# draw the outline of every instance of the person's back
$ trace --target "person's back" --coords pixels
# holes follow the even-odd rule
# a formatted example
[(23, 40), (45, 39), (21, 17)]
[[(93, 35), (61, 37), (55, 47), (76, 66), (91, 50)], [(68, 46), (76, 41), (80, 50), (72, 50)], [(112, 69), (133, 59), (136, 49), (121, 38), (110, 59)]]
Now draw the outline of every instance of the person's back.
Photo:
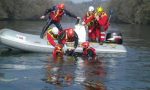
[(108, 30), (109, 24), (108, 16), (102, 7), (98, 7), (97, 10), (97, 12), (95, 16), (96, 20), (97, 20), (100, 27), (100, 33), (99, 40), (100, 44), (103, 44), (104, 40), (105, 42), (106, 36), (106, 31)]
[(49, 30), (47, 32), (46, 36), (49, 44), (55, 47), (56, 43), (55, 40), (59, 39), (58, 38), (58, 32), (59, 32), (57, 27), (52, 27), (54, 28), (49, 28)]
[(107, 31), (108, 27), (109, 27), (109, 23), (108, 18), (109, 20), (107, 13), (102, 9), (104, 8), (100, 7), (97, 9), (97, 16), (100, 18), (97, 18), (97, 20), (100, 26), (105, 28), (104, 29), (103, 31)]

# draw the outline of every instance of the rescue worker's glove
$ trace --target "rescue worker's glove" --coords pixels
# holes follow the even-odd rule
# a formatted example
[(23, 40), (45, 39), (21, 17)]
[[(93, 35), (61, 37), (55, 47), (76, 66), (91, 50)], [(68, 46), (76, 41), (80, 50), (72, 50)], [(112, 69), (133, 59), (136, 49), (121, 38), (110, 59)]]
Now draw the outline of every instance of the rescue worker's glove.
[(77, 17), (77, 20), (75, 24), (76, 24), (76, 25), (80, 23), (81, 18), (79, 17)]
[(85, 25), (85, 22), (80, 23), (83, 25)]
[(75, 50), (73, 49), (69, 50), (68, 48), (66, 52), (65, 51), (66, 55), (71, 56), (73, 56), (75, 52)]
[(77, 17), (78, 20), (81, 20), (81, 17)]
[(40, 19), (44, 19), (46, 17), (44, 15), (40, 17)]
[(89, 33), (93, 32), (91, 31), (93, 30), (89, 30)]
[(95, 15), (95, 19), (98, 21), (100, 17), (97, 15)]

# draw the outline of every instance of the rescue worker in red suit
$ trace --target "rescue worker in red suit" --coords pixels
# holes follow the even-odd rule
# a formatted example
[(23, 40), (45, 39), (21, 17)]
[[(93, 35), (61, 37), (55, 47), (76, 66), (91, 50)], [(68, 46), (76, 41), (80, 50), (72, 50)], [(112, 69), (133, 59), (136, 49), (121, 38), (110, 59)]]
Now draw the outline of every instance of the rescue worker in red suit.
[(96, 20), (97, 20), (100, 27), (100, 32), (98, 31), (95, 33), (99, 34), (99, 40), (100, 44), (103, 44), (104, 40), (105, 42), (106, 36), (106, 31), (107, 31), (110, 24), (108, 18), (109, 20), (109, 18), (106, 12), (105, 13), (102, 7), (98, 7), (97, 9), (97, 13), (95, 15)]
[(54, 28), (49, 28), (46, 35), (47, 37), (48, 43), (51, 45), (55, 47), (52, 54), (53, 54), (54, 61), (55, 60), (62, 59), (64, 54), (63, 47), (62, 45), (56, 43), (55, 40), (59, 39), (58, 38), (58, 33), (59, 31), (57, 27), (52, 27)]
[(53, 24), (60, 30), (58, 31), (62, 31), (63, 30), (61, 25), (60, 22), (61, 19), (64, 14), (77, 19), (80, 19), (80, 17), (78, 17), (71, 13), (65, 9), (65, 5), (63, 4), (59, 4), (55, 6), (54, 6), (51, 8), (46, 10), (43, 16), (39, 17), (42, 19), (44, 19), (47, 14), (49, 13), (49, 18), (46, 24), (43, 29), (41, 34), (40, 37), (43, 38), (45, 33), (51, 24)]
[(73, 43), (74, 44), (70, 46), (73, 47), (69, 49), (71, 50), (68, 49), (68, 50), (70, 54), (68, 55), (72, 55), (73, 54), (75, 49), (77, 48), (78, 44), (78, 36), (74, 30), (73, 28), (69, 28), (64, 30), (59, 34), (58, 41), (58, 43), (63, 45), (67, 44), (71, 43), (69, 44)]
[(96, 55), (96, 50), (94, 48), (90, 47), (90, 46), (89, 42), (84, 42), (81, 44), (83, 48), (83, 52), (82, 55), (86, 57), (95, 57)]
[(88, 10), (88, 11), (84, 17), (82, 24), (82, 25), (86, 25), (88, 29), (88, 38), (89, 40), (87, 41), (93, 41), (91, 42), (96, 41), (96, 27), (97, 27), (96, 23), (97, 25), (96, 20), (94, 17), (95, 15), (95, 11), (93, 6), (90, 6)]
[(55, 47), (56, 45), (55, 39), (56, 41), (58, 39), (58, 35), (59, 31), (57, 27), (52, 27), (54, 28), (49, 28), (46, 35), (47, 37), (48, 43), (53, 46)]

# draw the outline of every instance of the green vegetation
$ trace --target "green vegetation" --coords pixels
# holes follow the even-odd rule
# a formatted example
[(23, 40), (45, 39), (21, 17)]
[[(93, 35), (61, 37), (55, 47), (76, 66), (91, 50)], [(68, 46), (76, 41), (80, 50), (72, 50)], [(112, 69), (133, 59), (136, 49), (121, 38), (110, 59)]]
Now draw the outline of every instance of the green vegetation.
[(150, 1), (148, 0), (111, 0), (110, 4), (110, 8), (113, 9), (114, 13), (113, 14), (113, 21), (128, 23), (133, 24), (150, 24)]
[[(40, 16), (44, 13), (45, 10), (51, 7), (51, 6), (61, 2), (65, 3), (67, 10), (68, 10), (78, 16), (83, 17), (88, 9), (89, 6), (92, 5), (96, 7), (101, 6), (103, 6), (107, 12), (109, 9), (112, 9), (113, 11), (111, 21), (120, 23), (120, 22), (132, 24), (150, 24), (150, 0), (108, 0), (107, 2), (103, 2), (100, 0), (92, 0), (92, 2), (88, 2), (80, 3), (77, 4), (73, 3), (69, 0), (0, 0), (0, 20), (38, 20)], [(65, 20), (66, 22), (66, 19), (70, 19), (69, 18), (65, 18)]]
[(0, 0), (0, 19), (3, 20), (18, 20), (23, 19), (21, 20), (28, 19), (36, 19), (40, 17), (45, 10), (45, 9), (50, 7), (53, 4), (52, 1), (44, 0)]
[[(94, 0), (94, 3), (92, 2), (88, 2), (80, 3), (76, 4), (74, 3), (70, 0), (0, 0), (0, 20), (38, 20), (40, 16), (44, 13), (44, 11), (52, 6), (57, 4), (60, 3), (65, 3), (66, 7), (66, 9), (78, 16), (82, 17), (88, 9), (89, 6), (95, 4), (93, 5), (95, 6), (99, 6), (99, 3), (95, 3), (98, 0)], [(66, 19), (69, 20), (71, 19), (67, 17), (65, 19), (66, 22)]]

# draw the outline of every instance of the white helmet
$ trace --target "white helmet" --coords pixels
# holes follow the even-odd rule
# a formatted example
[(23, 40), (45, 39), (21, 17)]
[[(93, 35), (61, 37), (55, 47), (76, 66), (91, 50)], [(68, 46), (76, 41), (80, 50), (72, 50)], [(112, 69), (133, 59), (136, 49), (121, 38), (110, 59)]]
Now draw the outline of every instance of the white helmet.
[(94, 11), (94, 7), (93, 6), (89, 6), (88, 12), (89, 11)]
[(53, 34), (56, 34), (54, 35), (58, 34), (59, 31), (57, 27), (53, 27), (52, 30)]

